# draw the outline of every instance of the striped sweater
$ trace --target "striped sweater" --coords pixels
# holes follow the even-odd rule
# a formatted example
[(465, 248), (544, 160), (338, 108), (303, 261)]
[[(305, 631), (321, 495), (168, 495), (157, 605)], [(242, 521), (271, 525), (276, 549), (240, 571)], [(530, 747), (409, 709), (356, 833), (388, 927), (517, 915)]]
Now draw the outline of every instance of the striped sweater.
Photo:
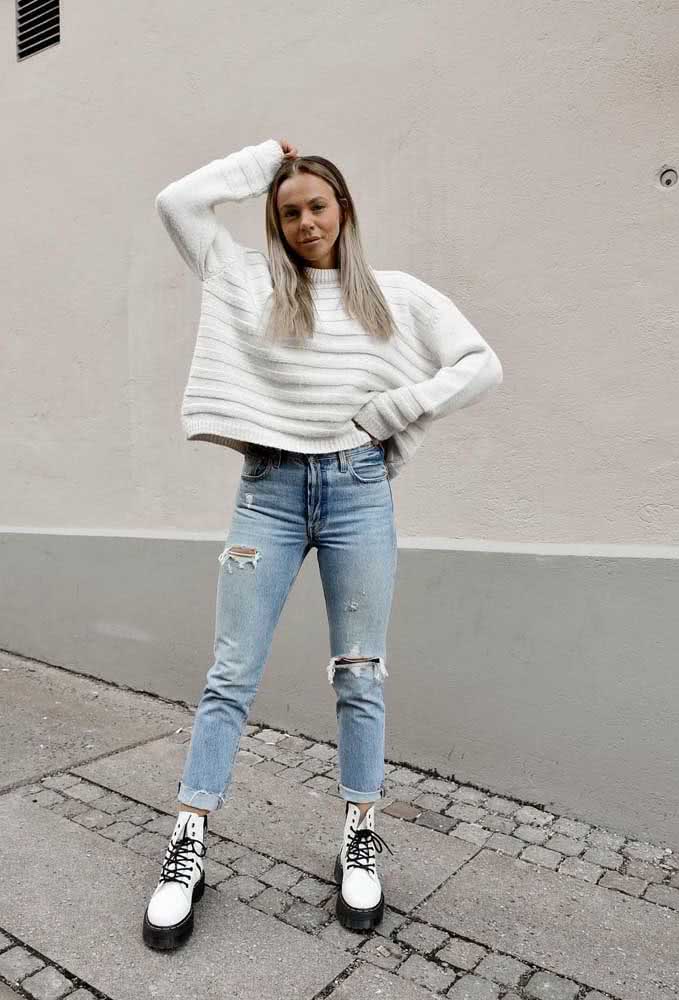
[(503, 381), (502, 367), (495, 352), (447, 296), (408, 273), (390, 270), (372, 271), (392, 313), (399, 335), (380, 341), (347, 316), (341, 302), (339, 270), (307, 267), (317, 316), (314, 335), (301, 346), (265, 343), (260, 333), (263, 308), (273, 288), (267, 256), (260, 251), (240, 245), (213, 210), (221, 202), (237, 202), (266, 192), (284, 156), (278, 141), (271, 139), (212, 161), (168, 185), (156, 196), (155, 206), (175, 246), (203, 286), (195, 346), (181, 406), (181, 423), (187, 439), (217, 443), (243, 453), (248, 442), (299, 452), (318, 453), (354, 448), (376, 438), (383, 442), (388, 476), (393, 479), (417, 450), (430, 422), (477, 401), (487, 390)]

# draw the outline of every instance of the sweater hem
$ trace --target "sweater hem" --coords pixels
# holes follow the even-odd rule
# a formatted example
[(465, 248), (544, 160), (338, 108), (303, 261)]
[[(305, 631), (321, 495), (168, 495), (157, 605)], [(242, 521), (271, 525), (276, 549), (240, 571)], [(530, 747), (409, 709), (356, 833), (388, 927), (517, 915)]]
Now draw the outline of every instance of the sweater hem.
[(187, 441), (203, 441), (228, 447), (244, 454), (249, 443), (281, 449), (298, 453), (319, 454), (354, 448), (368, 443), (371, 439), (369, 433), (357, 427), (346, 433), (327, 437), (310, 439), (283, 433), (246, 422), (216, 416), (188, 415), (180, 417)]

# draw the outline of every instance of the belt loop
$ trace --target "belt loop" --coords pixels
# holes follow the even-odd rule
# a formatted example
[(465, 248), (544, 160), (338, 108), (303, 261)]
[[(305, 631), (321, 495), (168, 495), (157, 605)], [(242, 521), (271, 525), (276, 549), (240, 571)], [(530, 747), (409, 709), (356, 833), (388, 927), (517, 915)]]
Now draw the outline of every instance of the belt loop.
[(347, 467), (347, 463), (346, 454), (345, 450), (339, 450), (337, 454), (338, 454), (339, 463), (339, 469), (342, 473), (346, 472)]
[(280, 467), (282, 456), (282, 448), (274, 448), (273, 467), (278, 470)]

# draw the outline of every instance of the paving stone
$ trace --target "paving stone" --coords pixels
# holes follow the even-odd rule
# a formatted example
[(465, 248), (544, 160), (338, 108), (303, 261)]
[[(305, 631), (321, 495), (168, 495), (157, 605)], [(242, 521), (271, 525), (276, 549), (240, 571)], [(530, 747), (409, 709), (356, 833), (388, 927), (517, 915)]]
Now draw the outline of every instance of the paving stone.
[(616, 851), (625, 843), (625, 836), (603, 829), (592, 829), (587, 837), (588, 844), (594, 847), (604, 848), (612, 851)]
[(117, 819), (121, 821), (125, 820), (141, 826), (149, 822), (158, 817), (156, 812), (141, 804), (133, 803), (117, 814)]
[(287, 734), (270, 729), (264, 729), (252, 734), (253, 738), (266, 744), (277, 744), (286, 738)]
[(422, 808), (413, 806), (406, 802), (394, 801), (383, 808), (382, 812), (399, 819), (410, 820), (416, 819), (422, 812)]
[(259, 876), (260, 881), (284, 891), (297, 883), (300, 879), (304, 877), (302, 872), (284, 863), (278, 863), (268, 869), (262, 872)]
[[(650, 906), (644, 899), (637, 899), (490, 851), (484, 848), (417, 909), (419, 917), (451, 932), (480, 943), (563, 978), (587, 983), (591, 988), (627, 1000), (661, 1000), (679, 990), (679, 964), (676, 959), (679, 934), (679, 914), (663, 907)], [(602, 933), (602, 927), (615, 931)]]
[(386, 905), (384, 909), (383, 918), (373, 932), (388, 938), (395, 931), (406, 923), (408, 918), (404, 915), (398, 913), (391, 907)]
[(291, 768), (287, 768), (281, 775), (284, 780), (300, 783), (306, 782), (312, 778), (311, 773), (301, 766)]
[(7, 948), (12, 944), (11, 940), (7, 936), (0, 932), (0, 950)]
[(486, 847), (509, 855), (515, 858), (525, 847), (525, 843), (517, 838), (499, 833), (493, 833), (487, 842)]
[(662, 859), (665, 854), (665, 849), (646, 843), (631, 841), (621, 849), (621, 853), (629, 858), (649, 862), (656, 862)]
[(82, 988), (78, 988), (76, 991), (68, 995), (68, 1000), (95, 1000), (95, 996), (89, 990)]
[(253, 851), (250, 851), (229, 862), (229, 865), (237, 874), (257, 877), (274, 866), (275, 861), (263, 855)]
[(335, 747), (326, 744), (318, 743), (314, 743), (303, 751), (304, 755), (311, 757), (317, 758), (322, 761), (332, 761), (336, 759), (337, 751)]
[(257, 739), (241, 736), (239, 747), (252, 752), (262, 759), (271, 759), (276, 751), (275, 745), (265, 743)]
[(367, 939), (360, 950), (359, 955), (362, 960), (368, 961), (384, 969), (395, 969), (403, 960), (407, 953), (398, 943), (379, 936), (374, 936)]
[(647, 885), (645, 881), (618, 873), (607, 871), (599, 882), (601, 886), (623, 892), (632, 896), (638, 897), (642, 895)]
[(169, 839), (172, 834), (177, 821), (177, 814), (167, 815), (157, 814), (144, 825), (144, 830), (162, 835), (164, 838)]
[(237, 752), (234, 765), (235, 767), (242, 766), (246, 766), (260, 763), (264, 760), (263, 756), (254, 753), (248, 750), (241, 749)]
[(454, 984), (447, 994), (447, 997), (451, 1000), (497, 1000), (500, 994), (498, 987), (494, 984), (485, 979), (472, 975), (465, 975)]
[(488, 797), (487, 793), (468, 785), (459, 785), (453, 794), (453, 798), (458, 801), (475, 805), (479, 805), (486, 802)]
[(273, 759), (278, 762), (283, 763), (289, 768), (296, 767), (305, 759), (301, 754), (276, 748), (276, 752)]
[(422, 774), (406, 767), (397, 767), (397, 768), (389, 774), (389, 784), (401, 784), (409, 786), (417, 784), (424, 779)]
[(447, 805), (449, 800), (445, 797), (434, 793), (424, 792), (416, 797), (413, 801), (414, 804), (421, 806), (425, 809), (437, 812), (444, 809)]
[(440, 947), (449, 941), (449, 935), (427, 924), (417, 921), (412, 921), (400, 927), (397, 933), (397, 939), (403, 942), (419, 952), (427, 954)]
[(549, 849), (553, 850), (565, 856), (574, 857), (581, 855), (586, 848), (582, 841), (560, 834), (551, 835), (545, 845)]
[(523, 806), (515, 813), (513, 818), (518, 823), (534, 824), (540, 826), (546, 826), (552, 823), (555, 817), (551, 813), (529, 806)]
[(645, 899), (663, 906), (669, 907), (674, 910), (679, 910), (679, 889), (671, 887), (667, 885), (650, 885), (645, 894)]
[(409, 956), (398, 969), (398, 976), (414, 981), (423, 987), (434, 991), (441, 992), (449, 987), (456, 978), (456, 974), (452, 971), (427, 960), (419, 955), (414, 954)]
[(566, 836), (575, 839), (584, 838), (591, 828), (588, 824), (565, 817), (561, 817), (554, 822), (551, 829), (556, 833), (564, 834)]
[(559, 872), (585, 882), (596, 883), (604, 871), (601, 867), (593, 865), (579, 858), (566, 858), (559, 867)]
[(298, 753), (306, 750), (313, 745), (313, 741), (297, 736), (286, 735), (283, 739), (277, 742), (277, 747), (283, 749)]
[(538, 972), (533, 975), (524, 988), (528, 996), (537, 1000), (575, 1000), (579, 992), (579, 987), (574, 983), (549, 973), (543, 972)]
[(44, 966), (44, 962), (38, 958), (26, 949), (20, 946), (15, 946), (0, 954), (0, 974), (10, 982), (15, 983), (27, 975), (36, 971)]
[(97, 799), (96, 808), (105, 812), (113, 814), (119, 813), (128, 808), (130, 804), (128, 799), (121, 796), (114, 792), (110, 792)]
[(441, 795), (449, 799), (458, 786), (456, 782), (446, 779), (429, 777), (425, 777), (418, 786), (419, 791), (430, 792)]
[[(339, 920), (333, 920), (328, 924), (321, 928), (317, 935), (319, 939), (331, 946), (339, 948), (353, 953), (363, 942), (363, 935), (360, 935), (353, 931), (342, 926)], [(261, 895), (253, 904), (254, 906), (261, 899)], [(288, 903), (290, 898), (285, 897)]]
[(52, 789), (45, 788), (31, 796), (31, 801), (45, 808), (47, 808), (61, 803), (64, 801), (64, 797)]
[(650, 883), (662, 882), (666, 873), (661, 869), (647, 862), (632, 860), (628, 860), (624, 866), (625, 874), (642, 879)]
[(425, 809), (415, 820), (415, 824), (427, 827), (427, 828), (437, 830), (442, 833), (447, 834), (458, 826), (458, 821), (450, 817), (443, 816), (438, 813), (430, 811)]
[(322, 882), (314, 877), (306, 876), (290, 887), (289, 892), (290, 895), (304, 900), (309, 903), (319, 905), (326, 901), (330, 895), (336, 895), (336, 885)]
[(549, 831), (545, 829), (523, 824), (516, 827), (514, 831), (514, 836), (518, 838), (534, 845), (542, 845), (549, 839)]
[[(412, 804), (415, 800), (421, 794), (419, 788), (414, 786), (398, 785), (390, 787), (385, 782), (385, 796), (382, 800), (383, 808), (392, 803), (398, 801)], [(418, 811), (421, 811), (421, 807), (417, 807)]]
[(437, 953), (436, 957), (460, 969), (471, 971), (485, 957), (487, 953), (485, 948), (477, 944), (457, 938), (452, 938), (448, 945), (443, 948)]
[(335, 789), (335, 783), (333, 780), (321, 775), (315, 775), (305, 783), (305, 788), (312, 788), (322, 792), (327, 793)]
[(14, 794), (24, 797), (30, 797), (38, 793), (44, 789), (41, 783), (32, 783), (27, 785), (24, 785), (14, 790)]
[(219, 885), (226, 880), (234, 876), (234, 872), (228, 866), (224, 865), (210, 857), (206, 857), (204, 867), (206, 884), (215, 887)]
[(611, 870), (617, 870), (622, 866), (623, 860), (622, 856), (610, 850), (603, 848), (590, 848), (584, 854), (582, 860), (591, 864), (596, 865)]
[(412, 981), (401, 977), (379, 967), (374, 962), (366, 962), (357, 968), (328, 996), (327, 1000), (374, 1000), (435, 1000), (436, 995)]
[(328, 761), (311, 757), (300, 762), (299, 768), (312, 774), (318, 775), (322, 775), (331, 769), (333, 765)]
[(0, 869), (3, 873), (2, 921), (8, 930), (44, 954), (57, 956), (61, 965), (96, 990), (116, 1000), (140, 1000), (140, 981), (153, 983), (154, 995), (165, 1000), (206, 996), (255, 997), (259, 1000), (281, 1000), (280, 982), (285, 983), (289, 996), (314, 997), (351, 962), (353, 956), (328, 946), (313, 936), (237, 900), (227, 900), (222, 892), (207, 888), (196, 912), (196, 932), (190, 940), (190, 960), (168, 961), (167, 955), (154, 954), (144, 945), (139, 928), (144, 902), (157, 879), (157, 865), (122, 846), (10, 794), (0, 798)]
[[(493, 815), (483, 817), (482, 822), (483, 827), (489, 831), (502, 833), (506, 835), (510, 835), (514, 833), (516, 829), (516, 825), (511, 818), (505, 816)], [(541, 831), (535, 830), (540, 835)]]
[(167, 839), (158, 834), (145, 831), (137, 832), (137, 833), (126, 842), (125, 847), (151, 860), (155, 860), (160, 864), (162, 864), (168, 844)]
[(263, 891), (265, 891), (265, 887), (253, 877), (246, 875), (233, 875), (233, 876), (218, 883), (217, 890), (224, 898), (227, 902), (240, 901), (248, 901), (259, 895)]
[(208, 833), (208, 853), (210, 857), (217, 861), (226, 865), (231, 866), (233, 861), (244, 856), (248, 853), (248, 848), (230, 841), (224, 840), (214, 840), (209, 830)]
[(114, 818), (109, 814), (94, 808), (88, 808), (87, 810), (78, 812), (70, 818), (76, 823), (84, 827), (91, 829), (101, 829), (110, 825), (114, 822)]
[(290, 897), (274, 887), (268, 887), (251, 899), (251, 905), (263, 911), (272, 915), (277, 915), (283, 912), (290, 904)]
[(459, 822), (455, 827), (455, 836), (470, 843), (481, 846), (487, 842), (492, 834), (479, 825), (463, 822)]
[(512, 816), (520, 807), (519, 803), (500, 796), (490, 796), (485, 803), (485, 808), (491, 812), (506, 816)]
[(96, 799), (101, 798), (106, 794), (106, 790), (97, 785), (82, 781), (77, 784), (70, 786), (66, 791), (69, 796), (84, 802), (91, 802)]
[(72, 987), (72, 981), (63, 976), (57, 969), (51, 966), (47, 966), (22, 982), (22, 989), (37, 1000), (60, 1000)]
[(51, 812), (66, 817), (72, 818), (79, 814), (90, 810), (89, 804), (75, 799), (67, 799), (62, 802), (52, 807)]
[(139, 827), (126, 821), (114, 821), (111, 825), (105, 826), (101, 829), (102, 836), (120, 843), (124, 843), (139, 832)]
[(480, 823), (487, 815), (486, 810), (481, 807), (461, 802), (453, 802), (445, 811), (445, 815), (450, 816), (463, 821)]
[(493, 954), (485, 957), (477, 967), (475, 971), (477, 975), (506, 986), (517, 986), (522, 976), (530, 971), (529, 966), (509, 956), (498, 954)]
[(46, 787), (58, 790), (66, 789), (71, 786), (78, 783), (80, 779), (72, 774), (66, 773), (49, 776), (41, 779), (41, 784)]
[(520, 855), (521, 859), (527, 861), (555, 870), (563, 859), (561, 855), (554, 851), (535, 845), (530, 845)]
[(281, 916), (286, 922), (308, 932), (313, 932), (324, 924), (328, 918), (327, 913), (318, 907), (300, 900), (296, 899), (291, 905)]
[(596, 991), (589, 991), (584, 996), (583, 1000), (609, 1000), (604, 995)]

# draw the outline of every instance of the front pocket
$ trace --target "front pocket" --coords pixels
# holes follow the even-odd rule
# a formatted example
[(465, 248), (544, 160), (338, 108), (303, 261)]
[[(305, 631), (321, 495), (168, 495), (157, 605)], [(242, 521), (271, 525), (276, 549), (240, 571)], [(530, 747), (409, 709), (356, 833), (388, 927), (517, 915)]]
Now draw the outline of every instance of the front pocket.
[(241, 478), (248, 481), (258, 480), (265, 476), (269, 470), (272, 464), (272, 455), (260, 450), (255, 450), (245, 453), (241, 474)]
[(359, 449), (352, 455), (347, 455), (347, 465), (353, 477), (359, 482), (364, 484), (379, 482), (387, 478), (388, 474), (383, 450), (378, 444), (372, 447)]

